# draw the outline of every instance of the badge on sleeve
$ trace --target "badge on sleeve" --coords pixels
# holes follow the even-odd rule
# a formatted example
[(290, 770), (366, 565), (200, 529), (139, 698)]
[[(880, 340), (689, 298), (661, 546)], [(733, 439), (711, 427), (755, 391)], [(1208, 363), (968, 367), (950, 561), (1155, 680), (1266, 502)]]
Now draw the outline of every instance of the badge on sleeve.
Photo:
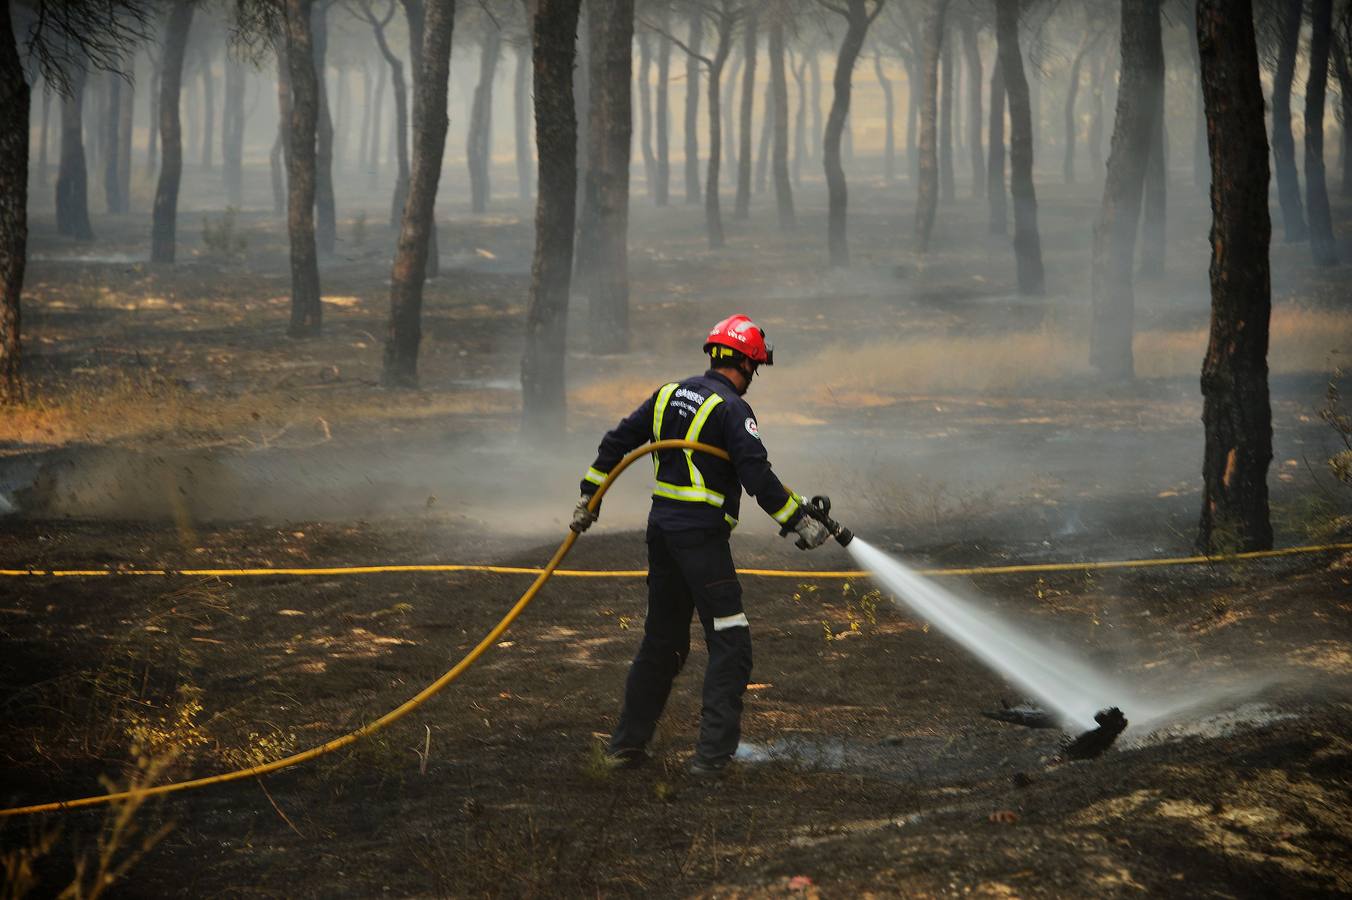
[(745, 430), (753, 437), (760, 441), (760, 437), (757, 423), (753, 417), (746, 417), (744, 424)]

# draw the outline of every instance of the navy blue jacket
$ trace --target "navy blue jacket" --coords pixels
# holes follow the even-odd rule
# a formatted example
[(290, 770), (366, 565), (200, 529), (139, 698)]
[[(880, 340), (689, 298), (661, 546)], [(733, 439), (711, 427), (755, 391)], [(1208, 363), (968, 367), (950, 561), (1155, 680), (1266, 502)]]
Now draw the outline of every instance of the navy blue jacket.
[(704, 453), (667, 449), (656, 454), (656, 483), (649, 523), (665, 530), (735, 527), (740, 510), (741, 490), (743, 486), (765, 512), (786, 528), (792, 528), (802, 516), (802, 499), (785, 488), (773, 472), (752, 409), (724, 375), (712, 369), (700, 375), (664, 385), (602, 438), (596, 459), (581, 483), (582, 493), (589, 497), (623, 455), (655, 439), (690, 438), (728, 451), (732, 462)]

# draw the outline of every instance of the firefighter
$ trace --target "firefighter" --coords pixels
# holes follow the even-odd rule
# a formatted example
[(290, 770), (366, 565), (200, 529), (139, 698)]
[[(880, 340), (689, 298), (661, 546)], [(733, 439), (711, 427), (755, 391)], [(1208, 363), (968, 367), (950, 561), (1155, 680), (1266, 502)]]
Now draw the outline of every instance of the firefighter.
[(656, 481), (646, 535), (648, 551), (648, 606), (643, 640), (627, 676), (623, 707), (608, 748), (608, 761), (615, 767), (631, 768), (648, 760), (647, 749), (675, 679), (689, 655), (691, 612), (699, 614), (708, 651), (698, 743), (689, 767), (693, 775), (720, 775), (738, 747), (743, 696), (753, 667), (749, 624), (728, 540), (739, 518), (742, 487), (781, 527), (781, 535), (796, 532), (800, 549), (818, 548), (830, 535), (824, 525), (805, 512), (805, 499), (785, 488), (771, 469), (753, 411), (743, 398), (761, 365), (773, 365), (773, 349), (764, 332), (745, 315), (733, 315), (714, 326), (703, 347), (711, 362), (706, 373), (666, 384), (602, 438), (595, 461), (584, 477), (570, 528), (581, 534), (597, 517), (587, 509), (590, 498), (621, 456), (650, 441), (682, 438), (726, 449), (731, 461), (688, 450), (664, 450), (655, 454)]

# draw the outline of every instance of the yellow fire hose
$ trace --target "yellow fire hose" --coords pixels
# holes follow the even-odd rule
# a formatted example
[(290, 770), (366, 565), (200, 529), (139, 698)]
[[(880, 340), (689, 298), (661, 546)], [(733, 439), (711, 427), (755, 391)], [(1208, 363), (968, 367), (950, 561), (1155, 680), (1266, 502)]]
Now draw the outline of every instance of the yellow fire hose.
[[(445, 572), (468, 571), (536, 575), (533, 582), (497, 624), (460, 661), (401, 705), (355, 730), (320, 745), (265, 764), (191, 780), (102, 795), (0, 810), (0, 818), (38, 813), (62, 811), (178, 792), (259, 776), (289, 768), (333, 752), (383, 730), (427, 702), (468, 670), (510, 627), (553, 575), (581, 577), (633, 577), (647, 574), (640, 570), (562, 570), (558, 568), (576, 541), (578, 535), (570, 530), (544, 568), (461, 565), (422, 565), (279, 569), (109, 570), (0, 570), (0, 576), (190, 575), (199, 576), (362, 574), (381, 572)], [(1157, 559), (1017, 565), (921, 571), (926, 575), (976, 575), (1079, 571), (1243, 561), (1321, 552), (1352, 550), (1352, 543), (1335, 543), (1237, 554), (1221, 557), (1199, 556)], [(637, 459), (664, 449), (693, 450), (728, 460), (725, 450), (706, 444), (674, 438), (648, 444), (625, 455), (599, 486), (588, 507), (594, 511), (615, 479)], [(867, 576), (865, 571), (830, 571), (741, 569), (741, 574), (774, 577), (815, 578), (851, 578)]]

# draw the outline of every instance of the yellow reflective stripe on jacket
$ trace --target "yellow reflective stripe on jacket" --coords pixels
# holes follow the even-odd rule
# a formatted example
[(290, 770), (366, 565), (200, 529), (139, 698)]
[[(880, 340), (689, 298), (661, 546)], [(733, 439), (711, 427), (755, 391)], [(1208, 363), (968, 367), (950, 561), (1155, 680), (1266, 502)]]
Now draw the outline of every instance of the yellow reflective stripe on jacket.
[[(712, 411), (722, 400), (721, 396), (712, 393), (700, 405), (686, 433), (686, 440), (693, 441), (698, 441), (703, 427)], [(701, 473), (693, 461), (693, 451), (686, 448), (684, 452), (689, 470), (692, 487), (704, 488), (705, 484)], [(720, 498), (717, 504), (721, 506), (723, 502), (723, 495), (715, 495)]]
[[(693, 460), (693, 451), (684, 449), (691, 483), (687, 486), (657, 480), (653, 492), (654, 496), (678, 501), (704, 503), (721, 508), (727, 499), (724, 495), (706, 487), (701, 473)], [(702, 401), (686, 431), (685, 439), (695, 441), (699, 439), (702, 429), (714, 408), (724, 401), (722, 397), (713, 392)], [(661, 440), (661, 428), (667, 406), (679, 383), (670, 383), (660, 388), (655, 401), (653, 427), (653, 440)], [(725, 513), (724, 518), (734, 528), (737, 521)], [(660, 470), (656, 453), (653, 457), (655, 474)]]
[[(665, 412), (672, 393), (679, 387), (679, 383), (670, 383), (663, 386), (659, 391), (655, 401), (652, 433), (654, 441), (661, 441), (661, 428)], [(655, 453), (651, 456), (654, 470), (655, 478), (659, 471), (659, 454)]]
[(738, 524), (738, 520), (725, 512), (723, 515), (725, 522), (729, 525), (730, 529), (735, 529)]
[(607, 476), (607, 473), (602, 472), (594, 467), (590, 467), (584, 476), (584, 480), (598, 486), (602, 484)]
[(695, 502), (702, 502), (721, 507), (726, 499), (724, 495), (703, 486), (684, 486), (658, 481), (654, 489), (654, 495), (668, 499)]
[(772, 518), (782, 525), (786, 524), (798, 509), (802, 502), (802, 498), (795, 494), (790, 493), (788, 500), (779, 510), (772, 514)]

